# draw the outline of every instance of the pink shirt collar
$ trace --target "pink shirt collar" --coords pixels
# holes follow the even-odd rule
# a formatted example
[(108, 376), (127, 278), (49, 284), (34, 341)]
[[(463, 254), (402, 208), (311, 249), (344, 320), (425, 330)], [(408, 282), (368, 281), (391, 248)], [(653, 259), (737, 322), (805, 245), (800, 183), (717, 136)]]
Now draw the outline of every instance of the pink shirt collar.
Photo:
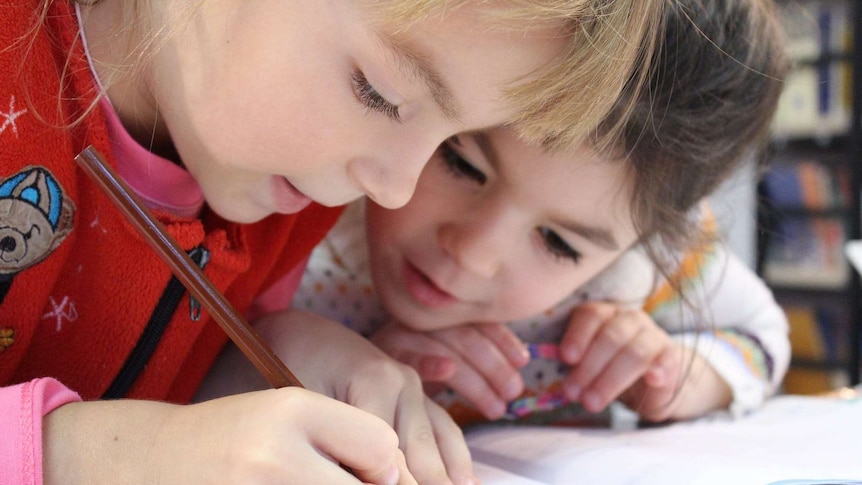
[(137, 143), (126, 131), (107, 97), (102, 97), (100, 104), (108, 123), (108, 129), (112, 145), (112, 151), (117, 164), (117, 172), (141, 198), (150, 209), (167, 211), (178, 216), (192, 218), (198, 215), (204, 204), (203, 195), (198, 184), (189, 172), (171, 161), (154, 154)]

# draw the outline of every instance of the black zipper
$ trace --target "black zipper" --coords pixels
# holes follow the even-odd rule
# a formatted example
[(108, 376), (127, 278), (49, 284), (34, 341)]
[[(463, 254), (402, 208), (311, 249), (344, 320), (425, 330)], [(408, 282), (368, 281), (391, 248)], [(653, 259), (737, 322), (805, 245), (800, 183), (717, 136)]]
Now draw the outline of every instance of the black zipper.
[(2, 304), (9, 290), (10, 290), (14, 275), (15, 274), (2, 274), (0, 277), (0, 304)]
[[(121, 369), (109, 387), (102, 396), (103, 399), (119, 399), (125, 397), (151, 358), (187, 290), (176, 276), (172, 275), (138, 341)], [(203, 270), (209, 260), (210, 252), (201, 245), (188, 252), (192, 260)], [(197, 320), (200, 315), (200, 306), (194, 298), (190, 298), (190, 320)]]

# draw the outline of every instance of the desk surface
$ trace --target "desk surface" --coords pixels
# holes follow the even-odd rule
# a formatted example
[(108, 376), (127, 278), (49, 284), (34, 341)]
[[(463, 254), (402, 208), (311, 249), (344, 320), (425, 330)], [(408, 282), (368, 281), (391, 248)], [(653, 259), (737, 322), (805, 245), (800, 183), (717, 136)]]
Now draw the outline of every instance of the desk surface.
[(855, 395), (844, 398), (834, 398), (784, 395), (771, 399), (761, 410), (746, 417), (734, 420), (724, 413), (694, 421), (661, 427), (626, 431), (543, 427), (488, 427), (467, 432), (467, 439), (477, 465), (477, 472), (484, 485), (566, 485), (570, 484), (645, 485), (689, 484), (696, 485), (764, 485), (780, 483), (799, 483), (862, 484), (862, 399)]

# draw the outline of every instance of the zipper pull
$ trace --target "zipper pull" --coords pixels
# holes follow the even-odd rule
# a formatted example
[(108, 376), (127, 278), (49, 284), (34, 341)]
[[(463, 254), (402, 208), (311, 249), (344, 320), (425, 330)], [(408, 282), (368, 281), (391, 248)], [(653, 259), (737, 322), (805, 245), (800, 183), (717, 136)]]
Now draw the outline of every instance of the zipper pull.
[[(190, 258), (203, 270), (210, 260), (210, 252), (202, 246), (198, 246), (190, 251), (189, 254)], [(201, 305), (197, 299), (192, 295), (190, 294), (189, 300), (190, 308), (190, 319), (193, 321), (198, 321), (201, 316)]]

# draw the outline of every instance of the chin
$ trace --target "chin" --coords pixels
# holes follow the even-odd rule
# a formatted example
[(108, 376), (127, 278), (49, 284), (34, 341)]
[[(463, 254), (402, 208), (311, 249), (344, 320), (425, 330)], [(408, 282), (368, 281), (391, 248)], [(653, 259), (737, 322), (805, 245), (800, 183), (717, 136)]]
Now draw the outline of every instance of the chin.
[(425, 332), (441, 330), (461, 324), (462, 319), (452, 318), (446, 318), (443, 316), (431, 314), (427, 310), (421, 311), (390, 312), (404, 327), (417, 332)]
[(222, 208), (217, 206), (210, 205), (209, 208), (221, 218), (231, 222), (242, 224), (252, 224), (260, 221), (272, 213), (273, 212), (245, 210), (239, 210), (235, 207)]

